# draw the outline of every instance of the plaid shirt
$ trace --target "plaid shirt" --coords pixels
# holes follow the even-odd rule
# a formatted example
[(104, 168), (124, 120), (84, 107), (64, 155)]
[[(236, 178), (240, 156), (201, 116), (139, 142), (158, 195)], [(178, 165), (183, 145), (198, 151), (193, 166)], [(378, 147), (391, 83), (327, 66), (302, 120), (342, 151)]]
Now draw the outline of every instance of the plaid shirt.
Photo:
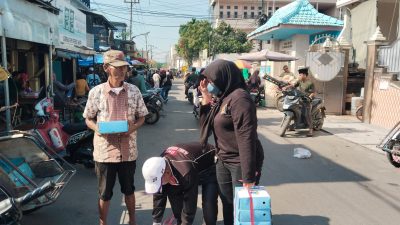
[[(98, 123), (100, 121), (108, 121), (121, 120), (136, 121), (136, 117), (142, 117), (146, 116), (148, 112), (139, 89), (135, 86), (124, 82), (122, 90), (117, 94), (113, 92), (108, 82), (106, 82), (95, 87), (89, 92), (89, 97), (83, 114), (83, 118), (96, 119)], [(116, 134), (103, 135), (95, 134), (94, 137), (94, 150), (93, 157), (96, 162), (104, 162), (111, 163), (136, 160), (138, 156), (136, 139), (137, 137), (137, 132), (136, 131), (127, 136)]]

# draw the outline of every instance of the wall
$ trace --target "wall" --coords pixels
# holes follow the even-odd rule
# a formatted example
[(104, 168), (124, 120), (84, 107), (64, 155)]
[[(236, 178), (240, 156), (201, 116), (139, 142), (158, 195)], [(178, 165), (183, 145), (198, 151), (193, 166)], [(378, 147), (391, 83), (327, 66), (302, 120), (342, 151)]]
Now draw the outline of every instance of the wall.
[(382, 0), (377, 2), (378, 10), (377, 15), (378, 15), (377, 19), (377, 23), (378, 25), (381, 29), (382, 34), (386, 37), (389, 42), (390, 43), (397, 39), (397, 26), (399, 18), (399, 7), (400, 3), (399, 0)]
[(372, 124), (387, 128), (392, 128), (400, 119), (400, 106), (399, 102), (400, 96), (400, 86), (396, 86), (389, 83), (388, 87), (383, 83), (390, 80), (391, 74), (384, 73), (383, 69), (379, 68), (375, 69), (374, 78), (374, 85), (372, 101), (371, 120), (371, 124)]

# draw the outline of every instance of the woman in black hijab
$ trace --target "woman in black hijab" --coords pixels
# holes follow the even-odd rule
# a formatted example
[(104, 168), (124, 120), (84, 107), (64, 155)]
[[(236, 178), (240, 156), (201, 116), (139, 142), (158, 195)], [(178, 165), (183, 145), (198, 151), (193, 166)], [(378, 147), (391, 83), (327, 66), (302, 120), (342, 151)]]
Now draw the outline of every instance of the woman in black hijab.
[(206, 78), (200, 84), (199, 88), (203, 95), (202, 104), (200, 111), (201, 139), (202, 144), (206, 145), (208, 141), (208, 137), (213, 133), (217, 150), (218, 161), (216, 167), (217, 178), (219, 186), (220, 195), (223, 205), (224, 225), (233, 225), (233, 192), (235, 186), (242, 186), (248, 188), (252, 187), (258, 183), (264, 156), (262, 147), (257, 135), (257, 124), (256, 107), (249, 94), (246, 90), (246, 85), (241, 72), (237, 66), (232, 62), (223, 60), (216, 60), (209, 65), (203, 73)]

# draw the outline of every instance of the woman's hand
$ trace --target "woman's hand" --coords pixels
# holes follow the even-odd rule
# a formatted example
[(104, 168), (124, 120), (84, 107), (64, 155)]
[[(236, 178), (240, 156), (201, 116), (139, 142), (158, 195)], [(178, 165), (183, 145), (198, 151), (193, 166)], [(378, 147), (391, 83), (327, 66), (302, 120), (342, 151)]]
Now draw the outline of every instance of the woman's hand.
[(199, 89), (202, 94), (202, 100), (201, 104), (204, 105), (205, 105), (209, 104), (212, 100), (212, 96), (208, 91), (207, 87), (208, 83), (207, 79), (204, 79), (200, 81)]
[(250, 189), (255, 186), (255, 182), (251, 183), (243, 183), (243, 187), (247, 189)]

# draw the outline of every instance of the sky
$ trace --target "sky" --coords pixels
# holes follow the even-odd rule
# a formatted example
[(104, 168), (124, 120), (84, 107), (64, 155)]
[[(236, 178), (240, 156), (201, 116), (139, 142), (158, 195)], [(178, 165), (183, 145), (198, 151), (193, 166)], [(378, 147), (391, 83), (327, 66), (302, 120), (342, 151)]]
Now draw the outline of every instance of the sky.
[[(133, 4), (132, 29), (132, 36), (149, 32), (147, 43), (149, 52), (152, 45), (153, 53), (153, 59), (159, 62), (166, 62), (166, 58), (170, 51), (171, 46), (175, 45), (179, 38), (179, 26), (188, 22), (193, 17), (200, 19), (209, 19), (209, 0), (139, 0), (139, 3)], [(130, 3), (123, 3), (130, 0), (91, 0), (91, 8), (96, 13), (104, 15), (108, 20), (112, 21), (123, 22), (127, 24), (129, 30), (130, 18)], [(145, 36), (141, 35), (134, 38), (138, 50), (145, 49)]]

